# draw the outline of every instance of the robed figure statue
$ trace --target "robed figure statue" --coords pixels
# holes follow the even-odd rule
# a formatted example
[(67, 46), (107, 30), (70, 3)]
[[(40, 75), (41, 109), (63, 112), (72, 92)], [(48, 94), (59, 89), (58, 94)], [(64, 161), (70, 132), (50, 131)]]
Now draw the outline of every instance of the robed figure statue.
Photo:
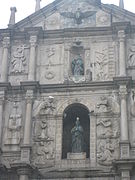
[(84, 66), (83, 61), (80, 55), (78, 55), (78, 57), (74, 59), (73, 58), (72, 65), (72, 74), (75, 76), (79, 76), (84, 75)]
[(75, 123), (75, 125), (72, 129), (71, 131), (72, 139), (72, 153), (79, 153), (84, 152), (84, 144), (83, 129), (81, 125), (80, 126), (80, 121), (78, 116)]

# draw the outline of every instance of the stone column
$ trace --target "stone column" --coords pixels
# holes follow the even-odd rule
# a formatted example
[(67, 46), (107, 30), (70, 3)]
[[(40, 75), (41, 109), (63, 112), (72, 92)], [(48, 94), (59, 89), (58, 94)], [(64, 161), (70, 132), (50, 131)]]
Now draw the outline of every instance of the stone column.
[(17, 173), (19, 176), (19, 180), (29, 180), (29, 175), (30, 171), (28, 167), (23, 167), (21, 168), (22, 167), (18, 168)]
[(37, 36), (31, 36), (30, 39), (30, 50), (29, 65), (28, 80), (31, 81), (35, 81), (35, 77), (36, 67), (36, 49), (37, 43), (36, 45), (37, 41)]
[(120, 127), (121, 137), (120, 135), (121, 143), (120, 142), (121, 149), (121, 158), (128, 158), (129, 156), (129, 139), (128, 124), (127, 108), (127, 89), (126, 85), (120, 85), (119, 92), (120, 96), (121, 112)]
[(96, 135), (97, 137), (96, 132), (97, 134), (96, 129), (96, 124), (97, 120), (95, 119), (97, 119), (96, 114), (92, 113), (90, 113), (90, 152), (91, 166), (95, 166), (96, 164), (96, 145), (97, 147), (96, 142), (97, 142)]
[(63, 116), (61, 115), (59, 115), (55, 118), (57, 118), (56, 125), (56, 148), (55, 146), (56, 150), (56, 156), (55, 157), (56, 163), (59, 163), (57, 164), (61, 163), (62, 151), (62, 134), (63, 120), (62, 121), (63, 117), (62, 119)]
[(33, 94), (33, 90), (27, 90), (26, 95), (26, 111), (25, 120), (24, 133), (23, 146), (21, 148), (21, 161), (25, 162), (29, 162), (30, 160), (30, 155), (31, 139), (31, 134), (32, 118), (32, 104)]
[(1, 72), (1, 82), (7, 82), (8, 78), (8, 50), (10, 43), (10, 38), (8, 37), (4, 37), (3, 42), (3, 55), (2, 59)]
[(120, 126), (121, 130), (121, 140), (123, 141), (127, 141), (128, 139), (128, 125), (127, 110), (127, 89), (126, 85), (120, 85), (119, 91), (121, 102), (121, 122)]
[(128, 170), (123, 170), (121, 173), (121, 180), (130, 180), (130, 171)]
[(122, 76), (126, 76), (126, 62), (125, 51), (126, 53), (125, 44), (125, 31), (123, 30), (119, 30), (121, 31), (118, 31), (119, 45), (119, 68), (120, 70), (119, 75)]
[(20, 175), (19, 178), (19, 180), (29, 180), (29, 179), (28, 175)]
[(5, 93), (4, 91), (0, 91), (0, 145), (1, 147), (2, 139), (2, 132), (3, 118), (3, 105), (4, 101)]

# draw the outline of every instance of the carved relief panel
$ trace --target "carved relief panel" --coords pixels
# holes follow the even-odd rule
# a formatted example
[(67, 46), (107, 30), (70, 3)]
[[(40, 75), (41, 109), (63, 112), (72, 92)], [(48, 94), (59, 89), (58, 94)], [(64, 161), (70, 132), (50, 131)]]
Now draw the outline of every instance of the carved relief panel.
[(32, 160), (33, 164), (42, 165), (48, 165), (48, 163), (53, 163), (55, 156), (55, 121), (54, 117), (55, 107), (55, 102), (54, 98), (50, 96), (51, 97), (41, 100), (43, 101), (39, 100), (35, 101), (33, 108), (34, 121), (33, 122), (33, 139), (32, 156)]
[[(1, 77), (1, 71), (2, 59), (2, 47), (0, 47), (0, 79)], [(1, 45), (1, 44), (0, 43), (0, 45)]]
[(128, 57), (127, 66), (130, 67), (135, 67), (135, 43), (133, 44), (131, 44), (128, 50)]
[(92, 51), (92, 65), (91, 63), (92, 68), (93, 80), (96, 81), (103, 81), (112, 80), (112, 79), (115, 75), (116, 74), (116, 70), (115, 55), (114, 56), (115, 52), (114, 45), (112, 44), (102, 43), (96, 44), (96, 43), (90, 48), (92, 48), (91, 53)]
[(60, 14), (57, 12), (53, 14), (52, 15), (45, 19), (44, 24), (44, 25), (43, 29), (48, 30), (60, 29), (61, 24), (60, 23)]
[(127, 40), (127, 46), (126, 57), (127, 63), (126, 61), (127, 65), (127, 72), (128, 76), (132, 76), (133, 80), (135, 79), (135, 45), (134, 36), (132, 40), (130, 39)]
[(37, 79), (41, 80), (40, 81), (40, 83), (49, 83), (47, 84), (54, 83), (59, 83), (63, 81), (63, 45), (61, 44), (57, 45), (55, 45), (41, 46), (39, 49), (38, 61), (39, 60), (37, 63), (38, 63), (38, 75)]
[(21, 83), (19, 82), (27, 79), (28, 67), (29, 51), (29, 46), (28, 46), (24, 44), (21, 44), (17, 46), (12, 46), (11, 53), (10, 61), (9, 76), (9, 80), (11, 83), (15, 85)]
[(6, 114), (6, 126), (5, 143), (7, 145), (18, 145), (22, 142), (21, 141), (23, 134), (23, 127), (22, 106), (19, 101), (15, 101), (13, 102), (9, 102), (8, 107), (6, 108), (10, 108), (9, 111), (10, 112)]
[(103, 26), (101, 27), (106, 26), (110, 26), (111, 24), (111, 18), (110, 14), (106, 13), (106, 12), (99, 10), (96, 15), (96, 24), (97, 28), (99, 25), (100, 27)]
[(28, 70), (28, 55), (26, 51), (27, 51), (28, 47), (29, 46), (24, 45), (20, 45), (17, 47), (13, 47), (12, 49), (11, 58), (10, 73), (13, 74), (26, 74)]

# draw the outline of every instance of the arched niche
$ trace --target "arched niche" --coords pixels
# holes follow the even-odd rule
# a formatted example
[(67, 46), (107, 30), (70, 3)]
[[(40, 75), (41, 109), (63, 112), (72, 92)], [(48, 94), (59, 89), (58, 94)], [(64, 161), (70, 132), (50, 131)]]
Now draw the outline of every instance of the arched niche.
[(75, 123), (78, 116), (80, 120), (80, 123), (84, 131), (84, 152), (86, 152), (86, 157), (89, 158), (90, 154), (89, 155), (90, 149), (90, 123), (89, 110), (83, 105), (79, 103), (75, 103), (70, 105), (64, 110), (63, 115), (63, 127), (62, 144), (62, 159), (66, 159), (67, 157), (67, 153), (70, 153), (72, 150), (72, 141), (71, 130), (75, 125)]
[(81, 47), (79, 43), (79, 46), (75, 45), (77, 46), (72, 46), (72, 48), (70, 50), (70, 76), (84, 76), (85, 74), (85, 65), (84, 61), (85, 57), (85, 51), (82, 45)]

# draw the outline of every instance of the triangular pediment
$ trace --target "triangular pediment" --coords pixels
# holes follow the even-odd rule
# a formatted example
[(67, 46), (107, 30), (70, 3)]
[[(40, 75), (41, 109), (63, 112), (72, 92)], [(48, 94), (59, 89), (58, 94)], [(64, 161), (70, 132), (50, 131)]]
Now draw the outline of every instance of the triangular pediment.
[(101, 4), (92, 0), (67, 0), (69, 1), (63, 0), (57, 0), (52, 3), (36, 12), (31, 15), (23, 20), (19, 22), (14, 25), (14, 28), (22, 30), (25, 28), (30, 27), (42, 27), (44, 31), (45, 30), (52, 30), (70, 28), (76, 28), (93, 27), (97, 27), (110, 26), (112, 22), (121, 22), (128, 21), (132, 23), (130, 24), (135, 24), (134, 22), (135, 14), (122, 9), (114, 5), (107, 5)]

